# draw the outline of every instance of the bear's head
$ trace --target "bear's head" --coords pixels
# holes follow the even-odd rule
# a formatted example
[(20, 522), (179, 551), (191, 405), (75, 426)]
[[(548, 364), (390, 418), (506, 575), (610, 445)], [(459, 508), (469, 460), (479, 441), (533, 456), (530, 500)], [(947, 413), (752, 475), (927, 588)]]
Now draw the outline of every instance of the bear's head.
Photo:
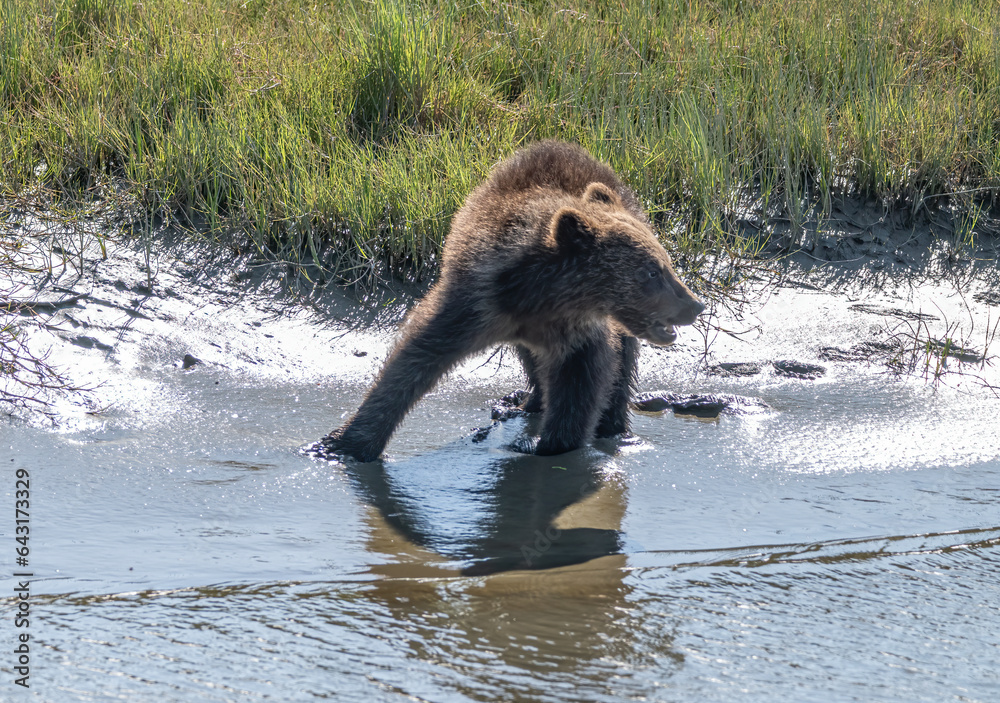
[(552, 217), (549, 228), (550, 243), (560, 255), (578, 260), (586, 267), (587, 274), (577, 293), (599, 311), (615, 319), (633, 335), (656, 345), (670, 345), (677, 339), (676, 325), (691, 325), (706, 307), (676, 275), (669, 256), (658, 240), (647, 221), (623, 206), (621, 197), (605, 184), (596, 182), (589, 185), (581, 198), (579, 207), (562, 207)]

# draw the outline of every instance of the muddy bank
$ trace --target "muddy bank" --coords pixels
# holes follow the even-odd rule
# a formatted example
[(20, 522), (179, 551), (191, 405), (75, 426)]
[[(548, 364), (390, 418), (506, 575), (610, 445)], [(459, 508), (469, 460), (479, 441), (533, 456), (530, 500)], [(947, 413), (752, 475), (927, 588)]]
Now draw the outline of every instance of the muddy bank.
[[(85, 392), (42, 395), (59, 406), (46, 412), (58, 423), (68, 415), (155, 412), (156, 383), (149, 384), (148, 372), (204, 373), (213, 369), (236, 377), (357, 382), (374, 377), (391, 344), (394, 327), (427, 286), (390, 283), (362, 293), (333, 286), (316, 287), (302, 271), (250, 256), (234, 256), (217, 246), (196, 244), (165, 227), (151, 243), (107, 230), (108, 223), (97, 221), (68, 230), (25, 219), (5, 222), (4, 241), (18, 243), (17, 268), (6, 267), (2, 307), (5, 323), (20, 327), (25, 348), (60, 372), (64, 382)], [(809, 224), (794, 237), (777, 226), (769, 254), (782, 259), (750, 269), (751, 277), (727, 300), (715, 301), (709, 313), (672, 348), (645, 347), (642, 365), (679, 378), (699, 378), (698, 387), (708, 397), (716, 390), (713, 378), (834, 382), (844, 368), (863, 368), (872, 373), (918, 374), (933, 382), (949, 381), (988, 389), (995, 384), (992, 360), (1000, 294), (994, 221), (981, 219), (977, 236), (955, 234), (955, 219), (942, 216), (907, 227), (898, 217), (861, 202), (843, 201), (834, 208), (835, 219)], [(519, 370), (502, 349), (466, 364), (453, 375), (457, 383), (499, 375), (518, 388)], [(790, 244), (798, 247), (784, 256), (776, 247)], [(38, 419), (29, 407), (21, 416)]]

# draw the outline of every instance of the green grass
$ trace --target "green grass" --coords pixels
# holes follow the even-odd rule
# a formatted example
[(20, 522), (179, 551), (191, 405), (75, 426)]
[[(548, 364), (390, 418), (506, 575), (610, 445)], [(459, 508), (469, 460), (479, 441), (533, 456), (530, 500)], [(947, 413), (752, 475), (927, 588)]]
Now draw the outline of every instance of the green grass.
[(614, 166), (640, 195), (680, 254), (693, 264), (722, 251), (734, 259), (756, 251), (762, 242), (740, 236), (736, 216), (779, 214), (799, 223), (808, 211), (829, 212), (834, 196), (866, 194), (915, 211), (953, 193), (978, 196), (976, 208), (996, 203), (1000, 182), (1000, 4), (975, 0), (721, 0), (559, 4), (540, 0), (513, 2), (340, 2), (320, 5), (292, 0), (0, 0), (0, 196), (40, 201), (126, 196), (148, 212), (161, 212), (271, 257), (319, 263), (343, 280), (389, 269), (402, 276), (432, 272), (453, 211), (498, 160), (526, 142), (549, 136), (578, 141)]

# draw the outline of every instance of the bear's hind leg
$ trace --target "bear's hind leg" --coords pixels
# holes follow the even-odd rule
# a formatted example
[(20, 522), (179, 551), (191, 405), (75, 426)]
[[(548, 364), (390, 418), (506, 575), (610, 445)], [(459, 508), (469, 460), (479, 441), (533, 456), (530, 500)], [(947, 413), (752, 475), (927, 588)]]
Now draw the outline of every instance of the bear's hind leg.
[(619, 338), (621, 347), (619, 372), (609, 398), (609, 402), (602, 415), (596, 430), (596, 437), (608, 437), (628, 433), (630, 429), (630, 420), (629, 403), (636, 389), (638, 378), (639, 339), (627, 334), (622, 334)]
[(583, 446), (593, 435), (618, 374), (618, 354), (604, 333), (596, 333), (564, 356), (542, 365), (539, 370), (543, 382), (544, 404), (543, 422), (536, 454), (551, 455), (563, 453)]
[(520, 406), (520, 409), (529, 413), (536, 413), (542, 411), (543, 407), (542, 400), (542, 392), (538, 372), (537, 363), (531, 351), (525, 346), (518, 344), (515, 349), (527, 376), (529, 396)]

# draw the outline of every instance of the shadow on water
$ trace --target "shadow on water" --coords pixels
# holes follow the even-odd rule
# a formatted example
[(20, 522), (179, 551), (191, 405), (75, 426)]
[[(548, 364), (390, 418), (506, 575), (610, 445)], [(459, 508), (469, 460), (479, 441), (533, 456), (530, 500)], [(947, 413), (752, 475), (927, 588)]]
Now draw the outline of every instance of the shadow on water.
[[(385, 523), (408, 541), (461, 564), (462, 575), (483, 575), (514, 570), (540, 570), (577, 564), (622, 552), (622, 535), (618, 528), (624, 509), (623, 486), (614, 478), (614, 458), (595, 449), (587, 449), (556, 457), (540, 457), (492, 448), (478, 452), (466, 442), (459, 442), (435, 452), (396, 463), (377, 462), (367, 463), (347, 462), (344, 470), (362, 499), (376, 509)], [(594, 515), (610, 504), (612, 527), (589, 527), (587, 521), (609, 522), (607, 515)], [(575, 513), (580, 513), (581, 525), (573, 524)]]
[[(499, 424), (482, 444), (468, 438), (405, 460), (346, 464), (343, 469), (361, 500), (371, 507), (368, 552), (389, 557), (393, 563), (372, 563), (370, 573), (379, 576), (365, 587), (365, 601), (384, 613), (404, 639), (400, 649), (416, 662), (432, 659), (451, 671), (456, 691), (473, 700), (495, 699), (499, 691), (527, 700), (558, 700), (587, 690), (594, 700), (614, 700), (631, 675), (621, 670), (620, 662), (665, 662), (667, 675), (682, 666), (683, 657), (674, 651), (673, 638), (658, 628), (647, 633), (640, 612), (632, 601), (621, 528), (626, 509), (626, 485), (615, 456), (592, 447), (551, 458), (511, 452), (509, 440), (525, 434), (525, 423), (518, 419)], [(452, 578), (432, 566), (436, 558), (452, 569)]]

